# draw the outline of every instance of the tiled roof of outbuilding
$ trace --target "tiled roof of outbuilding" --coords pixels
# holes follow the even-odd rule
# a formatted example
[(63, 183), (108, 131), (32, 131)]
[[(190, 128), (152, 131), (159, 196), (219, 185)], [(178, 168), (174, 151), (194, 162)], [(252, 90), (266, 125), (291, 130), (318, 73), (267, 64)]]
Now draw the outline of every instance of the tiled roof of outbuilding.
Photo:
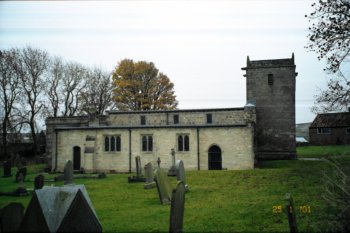
[(318, 114), (310, 126), (310, 128), (329, 127), (329, 128), (338, 127), (350, 127), (350, 112), (343, 112), (339, 113), (332, 113)]

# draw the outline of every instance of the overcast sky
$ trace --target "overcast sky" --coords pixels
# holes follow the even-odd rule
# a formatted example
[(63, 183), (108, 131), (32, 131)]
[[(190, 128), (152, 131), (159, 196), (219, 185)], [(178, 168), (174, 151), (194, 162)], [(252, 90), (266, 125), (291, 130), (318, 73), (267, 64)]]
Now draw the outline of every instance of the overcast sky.
[(245, 80), (241, 68), (245, 66), (247, 55), (252, 60), (290, 58), (294, 52), (297, 72), (296, 101), (296, 123), (312, 122), (315, 115), (309, 111), (319, 87), (324, 89), (328, 75), (323, 72), (324, 62), (319, 62), (315, 53), (306, 50), (308, 28), (310, 23), (304, 16), (312, 11), (311, 5), (313, 1), (305, 0), (262, 0), (200, 1), (143, 1), (44, 1), (13, 1), (0, 2), (0, 48), (23, 47), (28, 45), (45, 50), (52, 55), (60, 56), (69, 61), (75, 61), (91, 67), (99, 66), (108, 71), (113, 71), (119, 61), (127, 57), (136, 61), (145, 60), (154, 63), (159, 70), (167, 75), (174, 84), (180, 109), (203, 108), (243, 107), (245, 103), (246, 95)]

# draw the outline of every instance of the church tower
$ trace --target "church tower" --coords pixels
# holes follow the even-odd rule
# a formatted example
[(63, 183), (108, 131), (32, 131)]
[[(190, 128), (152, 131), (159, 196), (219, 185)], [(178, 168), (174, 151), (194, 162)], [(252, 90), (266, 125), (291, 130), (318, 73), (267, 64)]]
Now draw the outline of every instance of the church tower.
[(295, 99), (296, 79), (297, 73), (295, 72), (294, 53), (291, 59), (258, 60), (252, 61), (247, 56), (247, 65), (241, 70), (245, 70), (247, 102), (255, 103), (257, 119), (256, 124), (256, 153), (257, 159), (296, 159), (295, 122)]

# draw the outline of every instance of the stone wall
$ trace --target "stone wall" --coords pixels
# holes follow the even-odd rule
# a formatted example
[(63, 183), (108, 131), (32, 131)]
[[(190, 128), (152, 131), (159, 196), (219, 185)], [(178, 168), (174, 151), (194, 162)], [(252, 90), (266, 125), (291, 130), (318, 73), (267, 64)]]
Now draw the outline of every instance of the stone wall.
[[(185, 168), (189, 170), (208, 169), (208, 150), (212, 145), (216, 145), (220, 147), (222, 151), (222, 167), (228, 169), (250, 169), (254, 168), (254, 161), (253, 128), (249, 126), (238, 127), (182, 128), (115, 129), (107, 129), (89, 130), (85, 129), (63, 130), (58, 131), (58, 144), (57, 171), (63, 171), (66, 160), (73, 160), (73, 148), (77, 146), (81, 148), (81, 166), (85, 171), (90, 172), (104, 171), (129, 172), (131, 160), (131, 171), (135, 173), (135, 156), (141, 156), (142, 166), (151, 161), (156, 167), (158, 157), (161, 157), (161, 168), (169, 168), (172, 164), (171, 149), (175, 148), (176, 153), (175, 157), (184, 161)], [(107, 135), (121, 135), (121, 152), (104, 152), (104, 137)], [(190, 150), (183, 152), (177, 150), (177, 136), (184, 133), (190, 137)], [(141, 141), (142, 135), (153, 135), (153, 152), (142, 152)], [(85, 153), (85, 147), (94, 147), (94, 153)], [(92, 141), (86, 141), (87, 136), (96, 138)]]

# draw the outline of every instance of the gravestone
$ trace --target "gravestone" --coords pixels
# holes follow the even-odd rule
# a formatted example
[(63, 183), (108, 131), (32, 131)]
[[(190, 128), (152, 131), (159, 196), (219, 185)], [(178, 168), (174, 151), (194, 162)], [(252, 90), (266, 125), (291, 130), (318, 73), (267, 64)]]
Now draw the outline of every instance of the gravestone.
[(40, 189), (42, 189), (44, 185), (44, 175), (40, 174), (36, 176), (35, 179), (34, 184), (34, 188), (35, 190)]
[(176, 172), (175, 161), (175, 151), (173, 147), (171, 150), (172, 162), (172, 164), (169, 170), (168, 171), (168, 176), (176, 176)]
[(74, 175), (74, 179), (102, 179), (107, 177), (106, 174), (107, 173), (101, 172), (103, 173), (93, 174), (78, 175)]
[(182, 182), (184, 185), (186, 192), (190, 191), (189, 190), (188, 186), (186, 182), (186, 178), (185, 173), (184, 165), (182, 160), (177, 160), (176, 163), (175, 168), (176, 166), (176, 172), (177, 180)]
[(56, 187), (51, 187), (45, 186), (43, 189), (35, 190), (32, 198), (28, 206), (19, 230), (21, 232), (102, 232), (102, 227), (84, 185), (66, 185), (68, 186)]
[(150, 189), (156, 187), (156, 184), (154, 180), (154, 176), (153, 167), (151, 162), (150, 162), (145, 165), (145, 174), (146, 180), (144, 185), (144, 189)]
[(72, 184), (73, 182), (73, 164), (71, 160), (68, 160), (66, 163), (64, 170), (64, 182), (65, 186), (67, 184)]
[(10, 177), (12, 176), (11, 171), (11, 162), (9, 161), (4, 161), (3, 165), (4, 173), (3, 177)]
[(28, 193), (24, 185), (23, 180), (24, 182), (23, 174), (21, 173), (20, 172), (18, 178), (19, 182), (18, 187), (14, 192), (14, 194), (13, 192), (14, 196), (24, 196), (28, 195)]
[(170, 221), (169, 232), (174, 233), (172, 232), (176, 233), (183, 232), (183, 222), (184, 216), (185, 196), (185, 191), (186, 193), (185, 187), (182, 181), (178, 181), (176, 188), (172, 191), (171, 204), (170, 217)]
[(142, 176), (142, 174), (141, 161), (140, 156), (136, 156), (135, 158), (136, 166), (136, 172), (138, 177)]
[(296, 218), (296, 214), (295, 216), (296, 209), (294, 208), (294, 204), (292, 196), (290, 193), (287, 193), (285, 196), (286, 206), (286, 210), (289, 224), (290, 232), (291, 233), (296, 233), (298, 232)]
[(136, 156), (135, 158), (136, 168), (136, 176), (128, 177), (128, 182), (145, 182), (146, 179), (142, 175), (141, 161), (140, 156)]
[(13, 202), (0, 209), (0, 228), (1, 232), (17, 232), (20, 226), (24, 213), (24, 208), (22, 204), (20, 203), (13, 203)]
[(60, 175), (58, 175), (54, 177), (54, 182), (64, 181), (65, 180), (65, 176), (62, 174)]
[(161, 204), (169, 204), (171, 203), (171, 199), (172, 191), (173, 188), (168, 178), (164, 172), (160, 169), (157, 169), (156, 173), (155, 178), (156, 183), (159, 196), (159, 197)]
[(14, 181), (19, 182), (24, 181), (26, 176), (27, 170), (27, 168), (25, 167), (21, 167), (17, 169), (16, 176), (16, 180)]

